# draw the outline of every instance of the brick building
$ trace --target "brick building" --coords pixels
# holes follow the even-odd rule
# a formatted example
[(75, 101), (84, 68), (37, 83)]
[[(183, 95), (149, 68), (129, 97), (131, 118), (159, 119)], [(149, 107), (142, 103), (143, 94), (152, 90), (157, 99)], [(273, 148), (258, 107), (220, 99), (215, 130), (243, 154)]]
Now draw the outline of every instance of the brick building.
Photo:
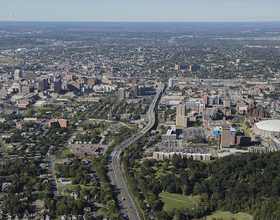
[(61, 127), (66, 127), (67, 129), (68, 125), (68, 120), (62, 119), (52, 119), (51, 123), (50, 121), (48, 125), (50, 126), (55, 125), (59, 125)]

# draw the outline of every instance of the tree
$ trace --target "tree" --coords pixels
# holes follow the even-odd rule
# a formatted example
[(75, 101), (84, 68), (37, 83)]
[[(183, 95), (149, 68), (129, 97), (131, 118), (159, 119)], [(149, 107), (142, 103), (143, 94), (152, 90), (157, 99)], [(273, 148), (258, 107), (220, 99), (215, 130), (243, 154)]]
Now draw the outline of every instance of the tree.
[(251, 126), (249, 122), (245, 122), (245, 125), (248, 127), (246, 128), (251, 128)]
[(241, 146), (238, 144), (236, 144), (235, 147), (237, 149), (241, 149)]
[(60, 215), (66, 215), (70, 214), (69, 211), (69, 209), (67, 205), (62, 203), (63, 202), (59, 202), (58, 204), (57, 202), (57, 213)]
[(41, 189), (41, 184), (40, 183), (36, 183), (35, 188), (36, 186), (36, 191), (40, 191)]
[[(75, 192), (80, 193), (81, 189), (81, 187), (78, 183), (74, 188)], [(77, 179), (76, 179), (77, 181), (79, 180)]]

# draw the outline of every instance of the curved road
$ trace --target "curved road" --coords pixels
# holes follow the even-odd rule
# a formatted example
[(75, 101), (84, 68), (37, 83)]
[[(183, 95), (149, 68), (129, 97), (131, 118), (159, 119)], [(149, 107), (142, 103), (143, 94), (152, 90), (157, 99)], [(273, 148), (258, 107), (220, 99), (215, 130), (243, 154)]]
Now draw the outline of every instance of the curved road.
[(109, 169), (109, 174), (111, 178), (111, 182), (114, 186), (114, 190), (117, 196), (117, 199), (119, 204), (120, 210), (124, 218), (134, 220), (142, 220), (139, 214), (138, 209), (126, 185), (122, 172), (120, 168), (119, 156), (120, 156), (124, 148), (128, 147), (130, 145), (145, 134), (148, 131), (152, 128), (155, 123), (155, 108), (158, 100), (163, 92), (165, 87), (164, 84), (160, 84), (158, 88), (155, 96), (147, 112), (148, 122), (147, 126), (137, 133), (122, 143), (114, 149), (110, 155), (108, 163)]

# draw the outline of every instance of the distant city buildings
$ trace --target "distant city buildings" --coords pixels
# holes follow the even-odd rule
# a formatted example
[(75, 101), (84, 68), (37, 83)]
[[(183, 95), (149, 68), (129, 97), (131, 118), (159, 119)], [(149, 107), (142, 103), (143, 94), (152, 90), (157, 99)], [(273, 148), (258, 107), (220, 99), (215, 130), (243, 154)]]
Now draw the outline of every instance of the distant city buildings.
[(21, 80), (23, 76), (22, 71), (18, 69), (17, 68), (14, 72), (14, 79), (17, 80)]
[(54, 92), (58, 94), (62, 93), (61, 92), (61, 80), (60, 79), (56, 79), (54, 82)]
[(38, 87), (39, 91), (45, 91), (47, 88), (47, 80), (45, 79), (43, 79), (38, 82)]
[(118, 93), (118, 100), (122, 100), (126, 99), (126, 89), (123, 88), (119, 88)]
[(188, 125), (189, 118), (186, 115), (186, 106), (184, 105), (180, 105), (176, 107), (176, 126), (183, 127), (187, 127)]
[(201, 67), (198, 65), (190, 65), (189, 70), (189, 71), (193, 72), (191, 71), (196, 71), (200, 70)]
[(169, 88), (173, 88), (175, 83), (179, 82), (179, 79), (177, 79), (169, 78), (168, 85)]
[(26, 71), (25, 74), (25, 81), (35, 80), (35, 78), (36, 76), (34, 71)]

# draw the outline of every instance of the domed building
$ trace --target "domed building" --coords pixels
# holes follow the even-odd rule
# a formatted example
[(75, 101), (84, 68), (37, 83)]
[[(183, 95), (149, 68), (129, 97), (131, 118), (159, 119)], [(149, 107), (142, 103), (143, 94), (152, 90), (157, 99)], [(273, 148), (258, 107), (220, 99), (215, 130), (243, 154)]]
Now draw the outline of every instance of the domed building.
[(267, 121), (263, 121), (256, 123), (254, 127), (254, 131), (255, 135), (260, 135), (262, 139), (267, 138), (271, 138), (275, 136), (280, 137), (280, 120), (265, 120)]

